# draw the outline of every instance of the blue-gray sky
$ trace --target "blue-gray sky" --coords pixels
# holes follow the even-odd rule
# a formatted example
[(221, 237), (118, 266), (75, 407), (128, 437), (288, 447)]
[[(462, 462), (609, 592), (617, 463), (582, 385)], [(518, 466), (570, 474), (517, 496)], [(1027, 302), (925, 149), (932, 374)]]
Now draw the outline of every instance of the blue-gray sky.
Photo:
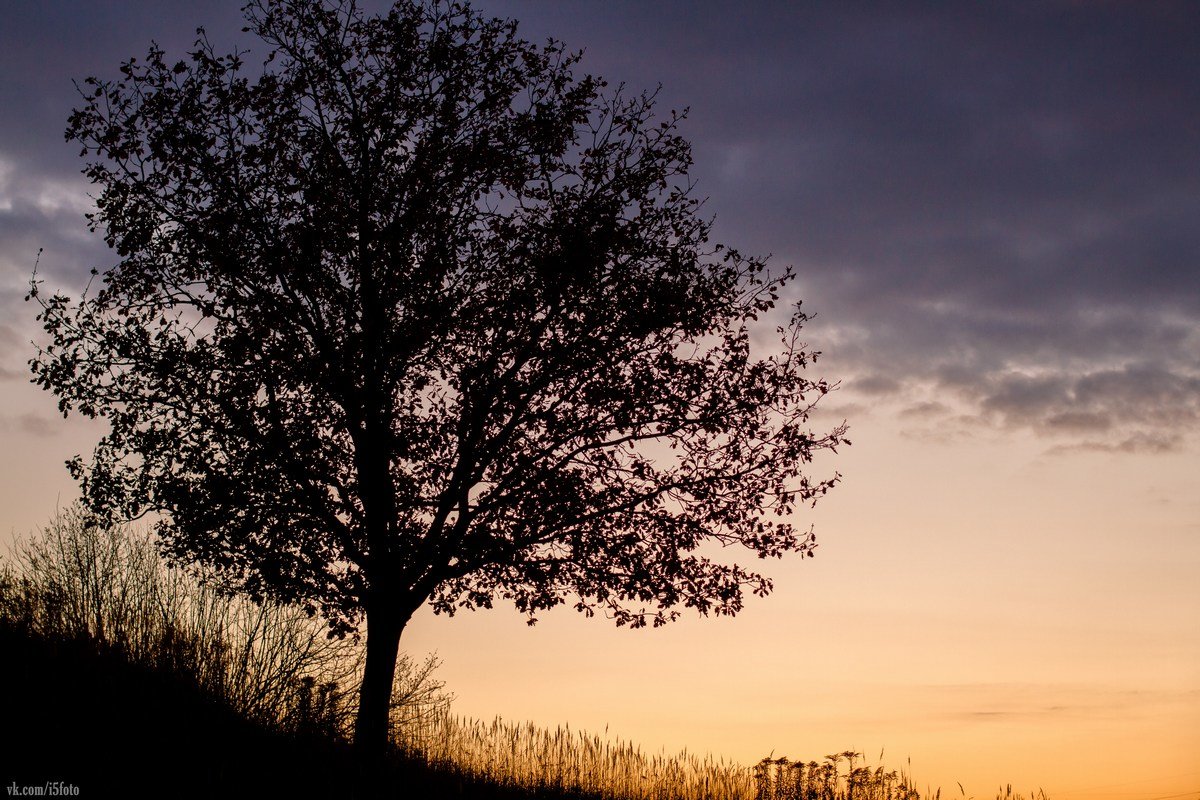
[[(692, 109), (685, 131), (696, 147), (696, 175), (723, 240), (798, 265), (806, 306), (820, 315), (811, 342), (837, 357), (850, 387), (871, 398), (917, 388), (929, 395), (912, 413), (937, 419), (953, 398), (990, 425), (1035, 427), (1069, 446), (1177, 450), (1200, 415), (1200, 63), (1200, 7), (1193, 3), (1062, 2), (974, 4), (531, 2), (493, 0), (479, 5), (488, 13), (519, 18), (530, 39), (553, 35), (587, 51), (584, 68), (637, 89), (663, 85), (662, 105)], [(151, 38), (182, 54), (202, 23), (219, 43), (254, 46), (240, 30), (239, 2), (210, 0), (185, 4), (93, 2), (6, 3), (0, 39), (0, 268), (3, 274), (0, 380), (20, 380), (28, 310), (19, 299), (37, 247), (46, 247), (42, 274), (69, 287), (81, 284), (85, 268), (108, 257), (80, 234), (79, 205), (59, 196), (78, 186), (79, 160), (60, 135), (75, 96), (72, 79), (113, 73), (120, 59), (143, 52)]]

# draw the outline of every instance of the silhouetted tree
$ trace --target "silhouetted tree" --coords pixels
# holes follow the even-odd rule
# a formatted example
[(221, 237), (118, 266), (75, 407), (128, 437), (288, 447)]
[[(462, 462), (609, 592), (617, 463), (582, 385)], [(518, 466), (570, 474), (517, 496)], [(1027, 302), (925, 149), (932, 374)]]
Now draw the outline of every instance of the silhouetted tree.
[(248, 79), (243, 51), (220, 56), (201, 30), (194, 51), (176, 63), (154, 45), (145, 60), (128, 60), (115, 80), (88, 79), (67, 133), (89, 159), (84, 173), (100, 188), (92, 223), (120, 258), (78, 302), (33, 290), (50, 343), (32, 363), (36, 381), (59, 396), (60, 409), (106, 419), (109, 429), (90, 458), (69, 465), (94, 513), (130, 518), (156, 511), (158, 535), (173, 557), (215, 567), (244, 592), (302, 602), (344, 634), (365, 618), (367, 658), (355, 736), (363, 752), (382, 750), (399, 639), (408, 620), (424, 602), (446, 614), (506, 599), (530, 617), (570, 599), (586, 615), (602, 610), (620, 625), (663, 624), (688, 606), (703, 614), (735, 614), (746, 592), (768, 593), (768, 578), (715, 557), (704, 545), (741, 545), (760, 558), (813, 551), (812, 533), (794, 527), (790, 513), (837, 481), (809, 479), (801, 470), (815, 452), (842, 442), (845, 426), (817, 435), (806, 424), (813, 403), (830, 386), (801, 376), (812, 357), (796, 339), (804, 316), (798, 308), (767, 356), (753, 355), (749, 324), (772, 309), (791, 271), (771, 275), (762, 260), (713, 244), (686, 175), (692, 156), (674, 114), (655, 116), (652, 95), (633, 96), (572, 72), (579, 59), (554, 41), (539, 47), (518, 38), (513, 22), (485, 19), (462, 3), (402, 1), (383, 16), (366, 15), (349, 0), (255, 0), (246, 7), (247, 29), (268, 45), (262, 71)]

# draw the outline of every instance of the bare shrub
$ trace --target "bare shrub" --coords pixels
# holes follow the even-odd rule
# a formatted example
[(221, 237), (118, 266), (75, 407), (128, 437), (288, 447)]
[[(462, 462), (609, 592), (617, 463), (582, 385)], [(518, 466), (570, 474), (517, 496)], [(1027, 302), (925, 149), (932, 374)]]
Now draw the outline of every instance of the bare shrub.
[[(363, 664), (359, 637), (331, 638), (323, 624), (296, 607), (268, 599), (258, 602), (223, 591), (212, 575), (167, 566), (147, 535), (126, 526), (105, 527), (91, 522), (79, 508), (60, 510), (38, 534), (15, 545), (0, 571), (0, 620), (43, 638), (87, 641), (136, 663), (181, 675), (244, 716), (287, 730), (343, 737), (349, 732)], [(419, 664), (402, 654), (398, 667), (393, 715), (397, 727), (408, 725), (437, 709), (448, 708), (450, 697), (432, 676), (439, 663), (434, 655)]]

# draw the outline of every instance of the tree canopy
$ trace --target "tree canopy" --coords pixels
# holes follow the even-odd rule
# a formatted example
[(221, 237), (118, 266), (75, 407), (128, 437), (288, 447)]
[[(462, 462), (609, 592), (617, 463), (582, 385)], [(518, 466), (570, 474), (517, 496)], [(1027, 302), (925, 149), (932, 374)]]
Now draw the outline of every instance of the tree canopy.
[(91, 222), (118, 256), (79, 301), (33, 289), (50, 342), (31, 363), (36, 381), (57, 395), (62, 410), (106, 419), (109, 429), (90, 457), (70, 464), (94, 513), (126, 518), (157, 511), (157, 534), (174, 557), (214, 567), (242, 591), (305, 603), (343, 633), (367, 618), (368, 674), (361, 703), (368, 706), (372, 671), (387, 678), (404, 623), (423, 603), (447, 613), (508, 600), (530, 617), (564, 602), (632, 626), (667, 623), (683, 609), (736, 614), (746, 592), (766, 594), (770, 580), (704, 547), (736, 545), (757, 558), (813, 553), (813, 533), (794, 521), (795, 508), (824, 494), (838, 479), (806, 474), (813, 454), (844, 442), (845, 426), (814, 433), (808, 415), (831, 385), (804, 375), (814, 357), (797, 338), (805, 316), (797, 306), (771, 347), (751, 337), (771, 314), (793, 272), (710, 241), (710, 225), (688, 175), (692, 154), (676, 113), (657, 113), (654, 99), (576, 72), (580, 59), (555, 40), (539, 46), (520, 39), (514, 22), (484, 18), (463, 3), (401, 0), (383, 15), (367, 15), (350, 0), (255, 0), (246, 7), (247, 30), (265, 45), (261, 69), (248, 69), (246, 51), (219, 55), (202, 30), (188, 57), (175, 61), (155, 45), (112, 80), (89, 78), (68, 129), (99, 192)]

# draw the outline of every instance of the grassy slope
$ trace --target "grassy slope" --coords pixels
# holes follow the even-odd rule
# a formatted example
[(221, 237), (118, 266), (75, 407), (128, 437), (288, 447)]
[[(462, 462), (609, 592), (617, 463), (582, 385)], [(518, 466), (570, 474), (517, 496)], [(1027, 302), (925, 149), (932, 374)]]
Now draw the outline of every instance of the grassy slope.
[[(78, 786), (80, 798), (111, 797), (247, 797), (328, 798), (363, 797), (363, 792), (353, 790), (355, 770), (348, 749), (333, 742), (284, 736), (250, 723), (208, 699), (183, 679), (131, 665), (118, 657), (99, 653), (88, 643), (48, 642), (0, 627), (0, 787), (40, 785), (56, 781)], [(383, 779), (385, 796), (415, 798), (460, 798), (464, 800), (516, 800), (529, 795), (410, 764), (395, 764)]]

